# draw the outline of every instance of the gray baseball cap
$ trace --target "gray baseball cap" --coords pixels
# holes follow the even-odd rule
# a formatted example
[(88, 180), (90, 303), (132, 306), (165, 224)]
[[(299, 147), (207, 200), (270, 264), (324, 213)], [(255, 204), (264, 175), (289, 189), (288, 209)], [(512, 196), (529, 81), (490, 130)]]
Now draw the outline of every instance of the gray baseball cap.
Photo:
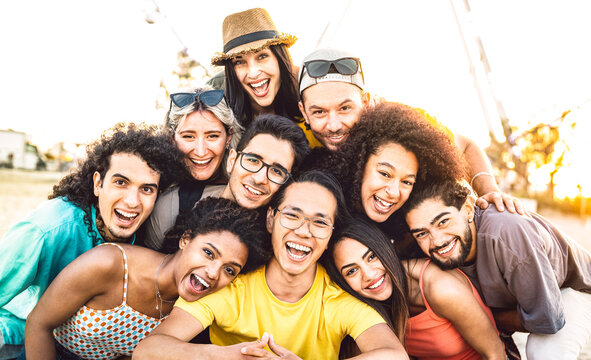
[[(364, 84), (363, 74), (359, 59), (348, 52), (340, 49), (325, 48), (316, 50), (307, 56), (304, 60), (300, 68), (299, 81), (299, 90), (300, 94), (309, 87), (321, 82), (328, 82), (332, 81), (337, 82), (344, 82), (353, 84), (363, 90)], [(329, 63), (324, 66), (328, 66), (326, 75), (318, 77), (313, 77), (308, 74), (308, 63), (315, 60), (322, 60), (327, 62), (331, 62), (343, 59), (353, 59), (355, 62), (356, 69), (349, 66), (348, 70), (356, 71), (350, 75), (343, 74), (339, 72), (328, 72), (333, 65), (337, 71), (340, 71), (338, 67)], [(351, 60), (348, 62), (352, 64)]]

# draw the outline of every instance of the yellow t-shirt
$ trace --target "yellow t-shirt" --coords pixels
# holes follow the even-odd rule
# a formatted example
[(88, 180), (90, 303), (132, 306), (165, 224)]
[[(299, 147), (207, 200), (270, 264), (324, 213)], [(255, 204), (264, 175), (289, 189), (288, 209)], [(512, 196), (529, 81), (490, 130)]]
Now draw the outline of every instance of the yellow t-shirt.
[(189, 313), (199, 320), (204, 327), (210, 326), (210, 336), (213, 344), (225, 346), (258, 339), (266, 332), (273, 335), (275, 342), (293, 352), (302, 359), (337, 359), (341, 341), (348, 334), (354, 339), (370, 327), (385, 322), (375, 310), (355, 298), (333, 283), (322, 266), (317, 265), (316, 277), (311, 288), (305, 296), (296, 303), (289, 303), (281, 301), (274, 296), (268, 287), (265, 278), (265, 266), (248, 274), (240, 275), (230, 284), (224, 288), (195, 302), (189, 303), (179, 298), (175, 305)]
[(298, 126), (303, 130), (309, 143), (311, 148), (323, 147), (323, 145), (314, 135), (311, 130), (311, 129), (306, 128), (306, 123), (303, 118), (296, 118)]

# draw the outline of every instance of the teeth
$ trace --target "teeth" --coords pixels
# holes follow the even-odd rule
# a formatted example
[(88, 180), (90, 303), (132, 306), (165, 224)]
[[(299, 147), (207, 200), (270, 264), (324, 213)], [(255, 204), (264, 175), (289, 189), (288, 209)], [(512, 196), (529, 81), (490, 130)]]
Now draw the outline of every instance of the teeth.
[(306, 252), (307, 253), (311, 251), (312, 249), (306, 246), (301, 245), (291, 242), (287, 242), (286, 245), (297, 250)]
[(374, 289), (378, 287), (383, 283), (385, 276), (382, 276), (380, 280), (373, 285), (368, 287), (370, 289)]
[(253, 188), (248, 185), (245, 185), (246, 189), (252, 193), (256, 195), (261, 195), (264, 193), (260, 191)]
[(253, 88), (257, 88), (262, 86), (269, 80), (267, 79), (263, 80), (260, 80), (262, 81), (256, 83), (252, 83), (250, 84)]
[(388, 202), (382, 199), (381, 199), (375, 195), (374, 194), (374, 199), (383, 206), (385, 207), (389, 207), (393, 205), (394, 205), (394, 203)]
[(124, 217), (129, 218), (134, 218), (138, 216), (138, 213), (132, 212), (127, 212), (119, 209), (115, 209), (115, 212)]
[(194, 163), (198, 165), (203, 165), (208, 163), (213, 159), (210, 159), (206, 160), (201, 160), (203, 161), (195, 160), (190, 160)]
[(453, 240), (453, 241), (449, 243), (446, 247), (437, 251), (437, 253), (442, 254), (442, 255), (447, 253), (452, 250), (457, 240)]
[(195, 277), (206, 289), (209, 288), (210, 285), (202, 279), (202, 278), (195, 274), (193, 274)]

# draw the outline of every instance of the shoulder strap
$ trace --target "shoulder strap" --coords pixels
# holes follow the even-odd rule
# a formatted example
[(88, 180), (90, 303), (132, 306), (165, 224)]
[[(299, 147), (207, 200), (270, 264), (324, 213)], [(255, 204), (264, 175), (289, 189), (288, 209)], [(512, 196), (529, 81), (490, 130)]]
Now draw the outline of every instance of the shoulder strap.
[(115, 246), (121, 250), (123, 258), (124, 271), (123, 298), (122, 305), (126, 304), (127, 297), (128, 281), (128, 263), (126, 253), (124, 249), (119, 244), (113, 243), (104, 243), (97, 246), (105, 246), (110, 245)]
[(197, 202), (201, 199), (205, 186), (205, 182), (201, 181), (195, 181), (190, 183), (184, 183), (179, 186), (179, 214), (181, 214), (192, 209)]
[(431, 310), (431, 309), (425, 297), (423, 287), (423, 278), (424, 272), (426, 268), (431, 261), (429, 258), (423, 265), (420, 271), (419, 280), (419, 286), (422, 298), (424, 302), (425, 307), (429, 310)]

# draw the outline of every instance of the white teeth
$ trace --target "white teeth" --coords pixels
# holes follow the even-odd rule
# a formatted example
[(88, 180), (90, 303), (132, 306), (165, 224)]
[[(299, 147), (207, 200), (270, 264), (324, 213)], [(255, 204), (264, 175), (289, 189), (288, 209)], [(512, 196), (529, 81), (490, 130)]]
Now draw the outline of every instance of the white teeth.
[(262, 192), (251, 187), (247, 185), (245, 185), (246, 189), (252, 193), (256, 195), (260, 195), (264, 194)]
[(383, 283), (385, 276), (382, 276), (380, 280), (373, 285), (368, 287), (370, 289), (374, 289), (378, 287)]
[(389, 207), (393, 205), (394, 205), (394, 203), (388, 202), (382, 199), (381, 199), (375, 195), (374, 194), (374, 199), (383, 206), (385, 207)]
[(254, 83), (249, 84), (254, 88), (260, 87), (264, 85), (268, 80), (269, 79), (264, 79), (266, 80), (261, 80), (260, 82)]
[(442, 255), (447, 253), (452, 250), (457, 240), (453, 240), (453, 241), (449, 243), (446, 247), (437, 251), (437, 253), (442, 254)]
[(127, 212), (119, 209), (115, 209), (115, 213), (116, 212), (121, 215), (128, 218), (134, 218), (138, 216), (138, 213), (132, 212)]
[(209, 288), (210, 285), (202, 279), (202, 278), (195, 274), (193, 274), (195, 277), (206, 289)]
[(301, 245), (291, 242), (287, 242), (286, 245), (297, 250), (306, 252), (310, 252), (312, 249), (306, 246)]
[(203, 165), (208, 163), (213, 159), (210, 159), (206, 160), (201, 160), (203, 161), (195, 160), (190, 160), (194, 163), (198, 165)]

